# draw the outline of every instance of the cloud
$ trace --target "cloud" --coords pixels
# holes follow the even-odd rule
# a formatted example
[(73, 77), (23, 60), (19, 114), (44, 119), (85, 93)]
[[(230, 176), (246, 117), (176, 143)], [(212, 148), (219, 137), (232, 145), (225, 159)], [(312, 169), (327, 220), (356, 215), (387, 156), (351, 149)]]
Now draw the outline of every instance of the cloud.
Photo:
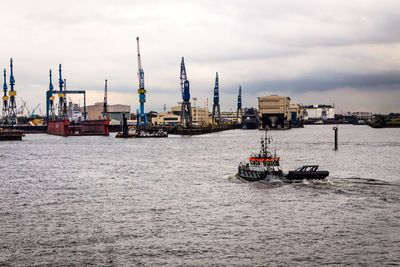
[[(247, 104), (255, 106), (257, 94), (271, 91), (291, 94), (293, 98), (314, 93), (327, 94), (345, 87), (365, 94), (383, 87), (392, 89), (382, 92), (389, 95), (399, 89), (400, 49), (400, 18), (397, 13), (400, 7), (400, 2), (392, 0), (384, 1), (307, 0), (259, 1), (222, 0), (218, 1), (130, 1), (126, 0), (112, 1), (73, 1), (56, 2), (48, 0), (30, 1), (19, 0), (17, 9), (15, 1), (4, 0), (1, 8), (8, 11), (2, 13), (0, 35), (7, 37), (2, 43), (2, 52), (0, 56), (0, 67), (7, 67), (10, 56), (14, 58), (16, 82), (19, 97), (29, 100), (27, 104), (33, 107), (39, 102), (44, 103), (44, 93), (48, 85), (48, 69), (56, 71), (59, 63), (63, 63), (63, 73), (71, 88), (89, 90), (88, 99), (94, 102), (102, 95), (104, 79), (108, 78), (110, 92), (116, 93), (114, 99), (132, 105), (134, 111), (137, 104), (137, 74), (136, 36), (140, 36), (142, 59), (148, 96), (146, 107), (161, 111), (163, 104), (173, 105), (180, 100), (179, 79), (179, 59), (184, 55), (193, 96), (197, 96), (203, 104), (206, 98), (212, 99), (212, 94), (215, 72), (219, 71), (221, 83), (221, 103), (223, 109), (235, 109), (238, 84), (242, 85)], [(129, 95), (132, 97), (120, 97), (116, 95)], [(399, 111), (399, 104), (392, 110)], [(385, 103), (381, 103), (382, 109), (386, 109)], [(354, 106), (359, 106), (356, 100)]]

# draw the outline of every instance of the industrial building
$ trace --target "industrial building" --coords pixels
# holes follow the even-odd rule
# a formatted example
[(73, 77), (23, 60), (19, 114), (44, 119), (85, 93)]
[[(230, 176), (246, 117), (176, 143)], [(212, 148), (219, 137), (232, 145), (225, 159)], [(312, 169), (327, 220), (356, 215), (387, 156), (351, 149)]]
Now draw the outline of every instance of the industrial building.
[[(233, 112), (233, 111), (228, 112), (224, 111), (226, 112), (221, 112), (221, 122), (230, 123), (236, 123), (238, 120), (237, 116), (238, 116), (237, 112)], [(242, 118), (239, 118), (239, 123), (240, 123)]]
[(371, 112), (352, 112), (348, 111), (350, 112), (346, 112), (342, 115), (345, 116), (350, 117), (352, 116), (359, 120), (368, 120), (372, 119), (373, 115)]
[(304, 106), (300, 107), (302, 116), (305, 121), (318, 121), (320, 120), (324, 121), (332, 119), (336, 118), (335, 117), (334, 106), (332, 105), (310, 105), (308, 106)]
[(152, 124), (155, 125), (173, 125), (175, 126), (179, 124), (180, 122), (180, 115), (177, 115), (172, 112), (173, 111), (168, 111), (166, 112), (162, 112), (158, 113), (156, 117), (152, 118)]
[(81, 111), (79, 110), (81, 109), (78, 104), (77, 104), (70, 102), (68, 104), (68, 108), (67, 112), (68, 120), (71, 122), (79, 123), (82, 121), (83, 115)]
[(284, 128), (288, 127), (289, 123), (290, 115), (290, 98), (285, 96), (271, 95), (269, 96), (258, 97), (258, 107), (260, 119), (263, 129), (267, 126), (271, 128)]
[(300, 105), (290, 104), (289, 109), (290, 117), (289, 117), (291, 126), (292, 125), (296, 125), (300, 123), (302, 119), (300, 109)]
[[(180, 124), (181, 120), (181, 106), (176, 106), (171, 108), (171, 111), (158, 113), (156, 117), (152, 119), (152, 123), (156, 125), (176, 125)], [(192, 114), (192, 123), (200, 125), (204, 124), (208, 124), (211, 122), (208, 109), (206, 108), (197, 107), (193, 107), (191, 108)]]
[[(110, 119), (114, 120), (123, 121), (123, 117), (124, 113), (127, 118), (130, 118), (130, 111), (131, 107), (128, 105), (117, 104), (115, 105), (108, 105), (108, 112)], [(102, 119), (103, 113), (102, 115), (103, 109), (103, 102), (98, 102), (93, 105), (87, 106), (86, 108), (87, 116), (88, 120), (98, 120)]]

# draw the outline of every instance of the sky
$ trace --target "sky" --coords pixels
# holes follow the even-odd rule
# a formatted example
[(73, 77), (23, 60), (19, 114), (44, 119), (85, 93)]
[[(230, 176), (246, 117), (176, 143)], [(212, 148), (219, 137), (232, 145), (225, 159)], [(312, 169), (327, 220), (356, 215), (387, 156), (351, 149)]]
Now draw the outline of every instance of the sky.
[[(279, 1), (259, 0), (246, 1), (228, 0), (169, 1), (103, 0), (90, 1), (2, 0), (0, 20), (0, 69), (6, 68), (8, 80), (10, 57), (14, 60), (15, 89), (17, 93), (17, 107), (25, 100), (30, 110), (40, 103), (41, 112), (45, 113), (45, 93), (49, 85), (49, 68), (53, 71), (54, 87), (58, 86), (58, 65), (62, 64), (63, 78), (67, 79), (67, 90), (86, 90), (88, 104), (103, 101), (104, 79), (108, 80), (108, 104), (129, 104), (134, 112), (138, 107), (138, 70), (136, 36), (140, 37), (140, 49), (147, 93), (145, 111), (162, 111), (165, 104), (168, 109), (181, 101), (180, 80), (180, 60), (184, 57), (192, 97), (197, 97), (196, 106), (205, 106), (207, 97), (211, 110), (216, 71), (219, 75), (221, 111), (236, 111), (238, 88), (242, 87), (243, 107), (258, 107), (257, 97), (274, 94), (289, 96), (292, 104), (334, 104), (336, 113), (351, 111), (369, 111), (375, 113), (400, 112), (400, 0), (377, 1), (373, 0), (283, 0)], [(73, 102), (83, 103), (82, 96), (70, 95)]]

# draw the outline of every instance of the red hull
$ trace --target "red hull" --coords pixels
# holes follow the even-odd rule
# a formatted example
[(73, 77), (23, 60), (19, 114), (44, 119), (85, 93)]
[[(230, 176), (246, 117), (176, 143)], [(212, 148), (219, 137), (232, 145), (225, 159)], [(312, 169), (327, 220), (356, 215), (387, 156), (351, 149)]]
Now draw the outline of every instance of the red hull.
[(65, 121), (48, 121), (47, 133), (52, 134), (66, 136), (73, 136), (94, 135), (109, 135), (109, 120), (98, 120), (84, 121), (79, 125), (69, 125), (69, 121), (65, 120)]

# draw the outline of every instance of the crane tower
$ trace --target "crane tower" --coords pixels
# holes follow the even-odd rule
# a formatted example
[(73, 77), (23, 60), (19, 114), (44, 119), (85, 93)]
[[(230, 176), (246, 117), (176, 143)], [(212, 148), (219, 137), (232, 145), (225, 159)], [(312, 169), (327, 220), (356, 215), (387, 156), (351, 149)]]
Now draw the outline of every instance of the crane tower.
[[(49, 102), (49, 108), (50, 116), (51, 120), (55, 120), (55, 110), (54, 101), (55, 97), (51, 94)], [(54, 88), (52, 82), (52, 71), (50, 68), (49, 73), (49, 91), (52, 92)]]
[(182, 126), (191, 127), (192, 125), (192, 115), (190, 99), (190, 85), (188, 80), (187, 79), (186, 70), (185, 68), (184, 57), (182, 57), (181, 64), (180, 73), (181, 87), (182, 97), (183, 101), (181, 105), (181, 124)]
[(139, 43), (139, 37), (136, 38), (137, 42), (138, 64), (138, 71), (139, 87), (138, 92), (139, 96), (140, 110), (138, 114), (138, 118), (139, 124), (143, 124), (147, 125), (147, 117), (144, 111), (144, 104), (146, 101), (146, 91), (144, 87), (144, 74), (141, 62), (140, 52)]
[(239, 85), (238, 99), (237, 102), (237, 114), (236, 119), (238, 124), (239, 122), (239, 114), (240, 112), (240, 117), (241, 119), (243, 114), (242, 111), (242, 95), (241, 86)]
[[(212, 116), (212, 122), (215, 123), (220, 123), (221, 119), (221, 115), (219, 101), (219, 82), (218, 73), (217, 71), (216, 75), (214, 91), (214, 98)], [(216, 114), (218, 119), (216, 121)], [(216, 113), (217, 111), (217, 115)]]
[(103, 108), (103, 119), (106, 120), (107, 120), (108, 116), (107, 111), (108, 113), (107, 104), (107, 78), (105, 81), (104, 101)]
[(3, 87), (4, 95), (2, 99), (3, 99), (3, 108), (2, 110), (3, 124), (6, 125), (8, 124), (8, 103), (7, 88), (8, 90), (6, 79), (6, 69), (4, 69), (4, 83)]
[(66, 105), (66, 96), (64, 92), (63, 94), (63, 89), (64, 81), (62, 78), (62, 73), (61, 64), (59, 64), (59, 89), (60, 93), (58, 94), (59, 100), (58, 111), (58, 115), (59, 119), (66, 119), (67, 115)]
[(14, 80), (13, 69), (13, 62), (11, 57), (10, 62), (10, 89), (9, 93), (10, 99), (8, 114), (8, 122), (12, 125), (16, 124), (17, 121), (15, 120), (17, 119), (16, 115), (17, 111), (15, 99), (16, 95), (16, 91), (14, 90), (15, 78)]

